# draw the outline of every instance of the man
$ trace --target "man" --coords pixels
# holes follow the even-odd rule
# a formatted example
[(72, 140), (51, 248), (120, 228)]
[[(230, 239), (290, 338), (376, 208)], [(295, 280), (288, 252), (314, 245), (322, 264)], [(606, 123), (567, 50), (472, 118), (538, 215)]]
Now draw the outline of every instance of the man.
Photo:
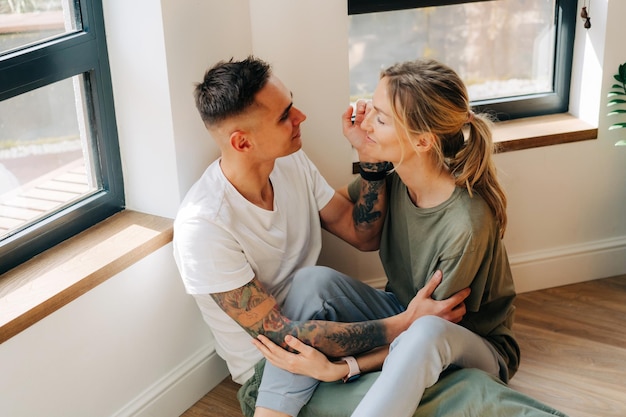
[[(391, 293), (376, 290), (329, 268), (315, 267), (321, 247), (321, 226), (363, 251), (376, 248), (386, 202), (377, 196), (384, 193), (384, 176), (377, 171), (384, 163), (362, 164), (364, 196), (355, 204), (331, 188), (301, 149), (300, 125), (307, 117), (292, 103), (292, 94), (272, 72), (269, 64), (250, 56), (242, 61), (221, 62), (209, 69), (195, 91), (196, 104), (207, 129), (220, 148), (221, 157), (212, 163), (184, 199), (174, 224), (174, 255), (187, 291), (194, 296), (216, 339), (216, 351), (226, 361), (234, 381), (243, 384), (255, 374), (255, 366), (262, 358), (250, 339), (262, 334), (286, 349), (285, 336), (291, 335), (331, 357), (341, 358), (388, 344), (418, 318), (428, 313), (457, 322), (465, 312), (462, 302), (468, 293), (460, 293), (446, 301), (434, 301), (430, 297), (436, 283), (418, 294), (405, 310)], [(316, 385), (310, 378), (289, 374), (268, 364), (265, 369), (256, 405), (255, 416), (295, 416), (312, 395)], [(365, 137), (347, 111), (344, 115), (344, 131), (357, 149)], [(364, 117), (366, 106), (358, 106), (357, 121)], [(346, 362), (346, 375), (352, 370)]]

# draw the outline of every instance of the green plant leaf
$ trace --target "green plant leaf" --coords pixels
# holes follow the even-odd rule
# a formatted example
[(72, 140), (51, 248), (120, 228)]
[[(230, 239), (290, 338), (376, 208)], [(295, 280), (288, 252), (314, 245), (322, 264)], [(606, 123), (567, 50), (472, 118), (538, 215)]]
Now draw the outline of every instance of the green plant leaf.
[(618, 66), (618, 73), (622, 79), (622, 81), (620, 82), (624, 83), (626, 79), (626, 63), (623, 64)]
[[(616, 98), (626, 96), (626, 62), (618, 66), (618, 73), (614, 75), (614, 79), (621, 84), (613, 84), (611, 88), (614, 89), (606, 95), (610, 99), (607, 104), (607, 107), (626, 104), (626, 100), (622, 98)], [(609, 126), (608, 130), (614, 130), (626, 128), (626, 122), (621, 122), (619, 123), (615, 123)], [(626, 114), (626, 109), (620, 108), (610, 111), (607, 116), (621, 115)], [(615, 143), (615, 146), (626, 146), (626, 140), (621, 140)]]
[(626, 103), (626, 100), (622, 99), (611, 99), (607, 104), (607, 106), (612, 106), (618, 104), (622, 104)]

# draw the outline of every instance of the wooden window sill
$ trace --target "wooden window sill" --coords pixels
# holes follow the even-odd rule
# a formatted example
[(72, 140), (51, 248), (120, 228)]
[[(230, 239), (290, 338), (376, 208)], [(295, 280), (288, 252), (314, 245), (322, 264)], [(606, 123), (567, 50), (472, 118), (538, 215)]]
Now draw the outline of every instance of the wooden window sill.
[[(117, 214), (84, 232), (64, 242), (0, 276), (0, 343), (7, 340), (164, 245), (172, 241), (173, 233), (173, 220), (126, 210)], [(494, 127), (494, 141), (500, 144), (500, 152), (506, 152), (598, 138), (596, 128), (569, 114), (557, 114), (496, 123)]]
[(568, 113), (532, 117), (495, 123), (493, 130), (494, 142), (500, 146), (499, 152), (506, 152), (540, 147), (586, 140), (597, 139), (597, 128)]
[(2, 343), (95, 287), (156, 250), (171, 242), (173, 235), (173, 220), (126, 210), (111, 217), (89, 229), (69, 239), (0, 276), (0, 343)]
[[(557, 114), (525, 118), (495, 123), (493, 127), (493, 141), (499, 146), (498, 153), (514, 151), (594, 139), (597, 138), (598, 128), (568, 113)], [(353, 162), (352, 169), (352, 174), (358, 174), (358, 162)]]

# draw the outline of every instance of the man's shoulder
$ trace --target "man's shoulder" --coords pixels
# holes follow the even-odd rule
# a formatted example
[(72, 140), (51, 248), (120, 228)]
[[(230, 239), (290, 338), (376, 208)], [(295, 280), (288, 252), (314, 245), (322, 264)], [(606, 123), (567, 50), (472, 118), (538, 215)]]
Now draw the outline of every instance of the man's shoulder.
[(207, 168), (202, 175), (189, 189), (179, 207), (176, 218), (180, 221), (182, 219), (201, 215), (210, 217), (217, 214), (223, 202), (227, 184), (220, 170), (218, 160)]

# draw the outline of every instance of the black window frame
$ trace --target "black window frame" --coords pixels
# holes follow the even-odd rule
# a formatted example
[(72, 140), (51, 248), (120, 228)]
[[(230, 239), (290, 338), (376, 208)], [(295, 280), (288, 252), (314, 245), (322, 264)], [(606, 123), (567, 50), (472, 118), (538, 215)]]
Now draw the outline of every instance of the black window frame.
[(101, 189), (87, 196), (73, 204), (0, 241), (0, 274), (14, 267), (124, 209), (125, 202), (121, 162), (115, 117), (112, 86), (105, 34), (102, 0), (79, 0), (78, 4), (82, 25), (81, 30), (8, 52), (0, 56), (0, 102), (38, 88), (78, 75), (83, 75), (88, 99), (91, 134), (97, 151), (93, 163), (99, 165), (96, 169), (100, 176)]
[[(509, 120), (528, 117), (568, 112), (569, 107), (570, 89), (575, 31), (577, 15), (577, 0), (556, 0), (555, 24), (556, 28), (553, 86), (553, 92), (525, 95), (507, 98), (475, 101), (471, 103), (476, 110), (490, 112), (499, 120)], [(443, 0), (439, 1), (429, 0), (348, 0), (348, 15), (410, 9), (434, 6), (438, 6), (485, 1), (498, 1), (496, 0)]]

